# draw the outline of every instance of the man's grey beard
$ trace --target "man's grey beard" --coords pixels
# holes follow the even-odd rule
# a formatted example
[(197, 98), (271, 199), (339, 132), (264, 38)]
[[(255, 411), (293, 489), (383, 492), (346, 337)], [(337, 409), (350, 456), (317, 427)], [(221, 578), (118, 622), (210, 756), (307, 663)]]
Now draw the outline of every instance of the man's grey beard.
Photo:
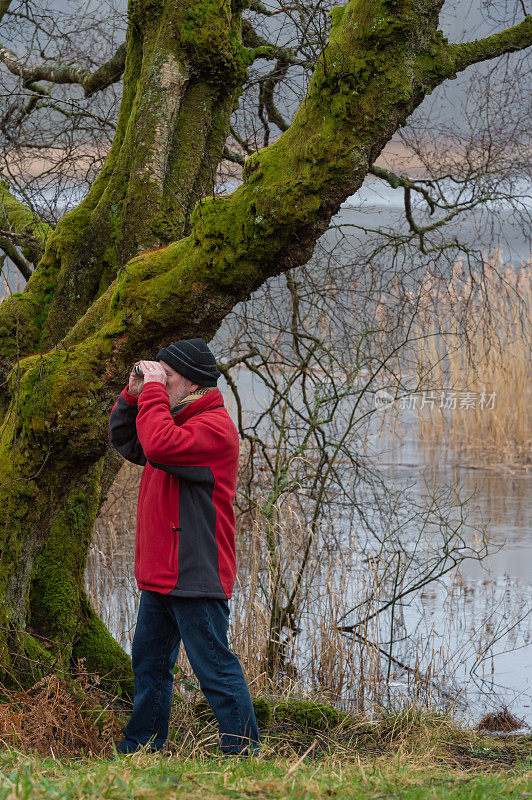
[(203, 395), (212, 389), (217, 387), (207, 387), (201, 386), (193, 390), (188, 390), (177, 402), (169, 393), (169, 397), (171, 408), (171, 413), (175, 413), (176, 408), (178, 408), (186, 397), (193, 394)]
[(175, 406), (181, 403), (184, 398), (188, 396), (192, 392), (188, 391), (186, 392), (176, 396), (176, 395), (169, 394), (169, 399), (171, 407)]

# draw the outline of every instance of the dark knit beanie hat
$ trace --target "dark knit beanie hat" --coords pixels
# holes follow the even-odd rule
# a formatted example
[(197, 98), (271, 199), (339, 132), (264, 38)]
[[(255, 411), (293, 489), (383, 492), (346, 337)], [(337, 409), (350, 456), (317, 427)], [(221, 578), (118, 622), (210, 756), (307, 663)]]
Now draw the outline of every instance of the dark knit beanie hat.
[(160, 350), (156, 357), (157, 361), (162, 360), (184, 377), (201, 386), (215, 386), (221, 374), (216, 368), (216, 361), (213, 354), (202, 338), (196, 338), (177, 341)]

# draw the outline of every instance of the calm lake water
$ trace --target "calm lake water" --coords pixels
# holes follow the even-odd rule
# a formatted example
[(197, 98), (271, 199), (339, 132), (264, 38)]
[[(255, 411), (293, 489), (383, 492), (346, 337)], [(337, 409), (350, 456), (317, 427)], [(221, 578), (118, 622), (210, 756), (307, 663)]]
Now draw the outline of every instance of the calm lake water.
[[(437, 486), (459, 481), (464, 496), (474, 496), (470, 524), (485, 522), (490, 553), (482, 562), (467, 559), (459, 566), (459, 578), (454, 574), (422, 595), (405, 613), (407, 627), (414, 627), (423, 619), (425, 629), (447, 637), (451, 651), (457, 653), (455, 677), (457, 683), (464, 687), (464, 714), (474, 718), (507, 705), (514, 715), (532, 725), (532, 547), (532, 473), (474, 469), (455, 464), (442, 452), (430, 455), (415, 436), (416, 422), (412, 420), (406, 436), (387, 456), (386, 474), (392, 486), (414, 481), (420, 486), (420, 476), (426, 469)], [(494, 642), (480, 660), (476, 644), (482, 640), (483, 644)], [(446, 596), (448, 587), (458, 585), (460, 589), (450, 601)]]

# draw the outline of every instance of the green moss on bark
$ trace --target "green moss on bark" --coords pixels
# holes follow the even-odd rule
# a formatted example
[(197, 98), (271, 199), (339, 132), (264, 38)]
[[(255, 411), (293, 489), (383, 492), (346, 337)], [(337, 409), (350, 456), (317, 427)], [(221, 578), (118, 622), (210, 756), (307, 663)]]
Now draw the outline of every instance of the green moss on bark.
[(88, 471), (82, 482), (69, 492), (46, 540), (45, 545), (36, 562), (31, 581), (29, 609), (30, 609), (30, 626), (43, 635), (60, 642), (66, 647), (65, 659), (68, 664), (73, 640), (79, 623), (87, 552), (91, 540), (94, 521), (98, 506), (100, 480), (103, 463), (103, 459)]
[[(185, 204), (176, 208), (176, 200), (175, 187), (187, 186), (191, 189), (196, 183), (198, 172), (205, 158), (206, 139), (212, 126), (216, 121), (213, 117), (213, 105), (216, 101), (216, 93), (205, 80), (193, 80), (188, 85), (181, 103), (179, 117), (173, 137), (168, 166), (168, 181), (164, 189), (164, 213), (167, 220), (165, 242), (175, 241), (183, 235), (194, 202), (190, 200)], [(211, 169), (216, 170), (217, 160), (210, 163)]]
[(272, 717), (278, 722), (290, 722), (298, 728), (306, 732), (326, 731), (334, 728), (343, 723), (354, 721), (352, 716), (340, 711), (335, 708), (319, 702), (296, 700), (285, 702), (274, 705)]
[(186, 0), (181, 4), (182, 12), (178, 16), (176, 21), (179, 28), (179, 35), (182, 45), (194, 68), (211, 83), (235, 86), (240, 85), (244, 82), (252, 57), (241, 43), (239, 11), (234, 13), (229, 0), (220, 3), (220, 0)]
[(4, 433), (4, 447), (10, 448), (15, 438), (19, 449), (29, 448), (32, 453), (45, 451), (51, 447), (62, 457), (56, 461), (58, 466), (74, 449), (79, 459), (88, 461), (96, 454), (94, 437), (105, 430), (99, 406), (101, 383), (95, 361), (111, 351), (112, 343), (104, 340), (97, 354), (88, 346), (80, 346), (76, 352), (54, 351), (29, 357), (20, 362), (20, 374), (12, 372), (8, 380), (8, 387), (16, 405), (16, 422), (14, 416), (10, 425), (6, 425)]
[(133, 672), (130, 658), (111, 635), (106, 627), (93, 611), (84, 593), (81, 602), (81, 616), (72, 651), (73, 660), (82, 657), (86, 659), (86, 666), (89, 671), (98, 673), (102, 677), (104, 686), (109, 690), (118, 694), (125, 704), (133, 702)]
[(9, 190), (8, 184), (0, 179), (0, 227), (15, 232), (26, 232), (30, 234), (37, 240), (36, 244), (27, 245), (21, 249), (24, 256), (34, 261), (39, 252), (43, 251), (47, 240), (52, 231), (52, 227), (42, 220), (29, 208), (15, 198)]
[[(86, 558), (98, 505), (103, 458), (85, 471), (83, 459), (91, 459), (84, 450), (84, 443), (98, 441), (91, 417), (98, 403), (90, 410), (84, 404), (94, 402), (79, 389), (95, 380), (93, 367), (87, 367), (87, 348), (81, 348), (78, 357), (84, 353), (80, 368), (76, 370), (80, 382), (72, 384), (68, 354), (55, 352), (47, 355), (28, 359), (32, 363), (19, 382), (19, 424), (15, 427), (14, 418), (8, 418), (3, 430), (2, 487), (0, 491), (2, 526), (0, 581), (6, 603), (6, 629), (14, 632), (3, 643), (2, 669), (24, 679), (26, 685), (40, 676), (38, 661), (44, 671), (50, 663), (39, 637), (52, 643), (50, 654), (66, 669), (73, 657), (86, 656), (89, 669), (108, 675), (107, 686), (114, 691), (131, 692), (131, 661), (90, 609), (83, 587)], [(75, 412), (88, 423), (86, 442), (76, 437), (76, 421), (68, 402), (77, 394), (81, 405)], [(50, 425), (46, 415), (48, 404), (54, 398), (62, 400)], [(71, 443), (81, 447), (78, 458), (68, 461), (67, 450)], [(62, 460), (48, 461), (49, 451), (61, 453)], [(50, 518), (54, 520), (49, 531), (46, 520)], [(12, 474), (19, 476), (13, 485)], [(31, 634), (23, 630), (26, 623)]]

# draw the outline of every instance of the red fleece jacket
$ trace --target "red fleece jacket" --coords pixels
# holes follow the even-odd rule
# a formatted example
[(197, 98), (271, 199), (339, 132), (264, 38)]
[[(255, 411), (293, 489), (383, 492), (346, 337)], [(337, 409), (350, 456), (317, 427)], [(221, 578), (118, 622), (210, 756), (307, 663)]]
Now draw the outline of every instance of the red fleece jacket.
[(202, 596), (231, 598), (236, 573), (234, 501), (238, 468), (239, 450), (238, 433), (224, 404), (221, 392), (216, 387), (172, 416), (167, 389), (162, 383), (147, 383), (138, 399), (124, 388), (111, 413), (109, 427), (109, 442), (128, 460), (144, 466), (138, 497), (135, 572), (138, 587), (175, 595), (193, 597)]

